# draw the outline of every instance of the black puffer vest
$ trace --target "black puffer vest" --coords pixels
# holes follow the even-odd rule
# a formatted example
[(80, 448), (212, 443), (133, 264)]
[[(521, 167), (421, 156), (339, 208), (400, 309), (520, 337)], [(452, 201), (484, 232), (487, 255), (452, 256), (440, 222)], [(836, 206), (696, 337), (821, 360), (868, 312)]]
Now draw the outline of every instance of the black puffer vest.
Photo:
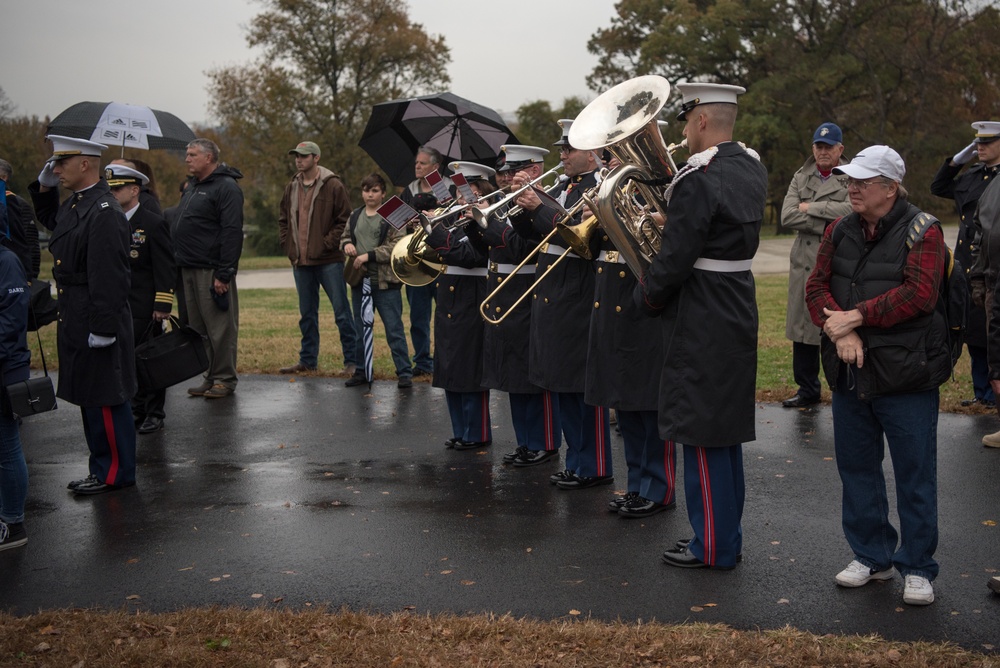
[[(866, 400), (883, 395), (934, 389), (950, 377), (952, 367), (947, 342), (947, 324), (936, 310), (888, 328), (860, 327), (856, 330), (864, 344), (864, 362), (861, 369), (844, 364), (838, 357), (835, 344), (824, 334), (821, 341), (824, 372), (831, 387), (844, 392), (856, 391), (859, 399)], [(830, 282), (830, 292), (842, 310), (851, 310), (858, 303), (872, 299), (902, 285), (908, 253), (906, 238), (909, 224), (921, 211), (900, 199), (881, 221), (876, 240), (866, 242), (858, 214), (853, 213), (838, 222), (832, 236), (837, 241)]]

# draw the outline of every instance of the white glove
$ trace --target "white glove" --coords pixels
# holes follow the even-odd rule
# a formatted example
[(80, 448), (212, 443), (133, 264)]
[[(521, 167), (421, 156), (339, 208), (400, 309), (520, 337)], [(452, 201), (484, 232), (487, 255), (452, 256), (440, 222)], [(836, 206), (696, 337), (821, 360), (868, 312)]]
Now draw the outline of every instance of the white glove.
[(109, 337), (97, 335), (90, 333), (88, 339), (88, 346), (91, 348), (102, 348), (110, 346), (116, 342), (116, 336)]
[(45, 164), (38, 177), (39, 185), (49, 188), (56, 188), (59, 184), (59, 177), (53, 173), (52, 168), (54, 163), (51, 161), (45, 163)]
[(975, 142), (971, 143), (961, 151), (955, 154), (951, 161), (958, 165), (963, 165), (972, 160), (972, 158), (976, 156), (977, 152), (976, 148), (977, 144)]

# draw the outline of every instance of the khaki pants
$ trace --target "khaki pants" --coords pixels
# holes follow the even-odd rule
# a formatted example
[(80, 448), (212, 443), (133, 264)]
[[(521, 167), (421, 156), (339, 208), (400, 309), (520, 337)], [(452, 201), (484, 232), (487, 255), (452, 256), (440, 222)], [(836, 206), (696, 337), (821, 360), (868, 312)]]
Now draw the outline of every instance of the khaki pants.
[(200, 333), (207, 336), (206, 349), (209, 361), (209, 367), (204, 376), (206, 381), (235, 389), (238, 381), (236, 373), (238, 332), (238, 301), (236, 279), (233, 278), (229, 285), (229, 308), (226, 312), (219, 309), (209, 292), (213, 285), (213, 269), (182, 268), (181, 272), (186, 309), (190, 326)]

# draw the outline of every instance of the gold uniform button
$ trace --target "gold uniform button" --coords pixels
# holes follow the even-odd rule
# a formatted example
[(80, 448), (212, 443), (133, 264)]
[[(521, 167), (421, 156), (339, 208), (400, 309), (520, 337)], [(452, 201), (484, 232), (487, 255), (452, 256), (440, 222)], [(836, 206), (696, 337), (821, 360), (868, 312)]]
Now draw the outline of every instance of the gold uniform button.
[(603, 267), (598, 267), (597, 272), (599, 274), (603, 273)]
[(450, 292), (454, 292), (455, 290), (455, 286), (450, 286), (449, 289)]
[(626, 273), (623, 271), (621, 271), (619, 275), (621, 279), (626, 277)]
[(500, 313), (501, 312), (501, 308), (500, 307), (496, 307), (495, 310), (496, 313)]
[(616, 306), (616, 312), (621, 312), (622, 309), (621, 306)]
[(450, 319), (452, 318), (452, 316), (449, 312), (449, 314), (447, 314), (447, 318)]
[(609, 239), (609, 238), (606, 234), (602, 236), (602, 240), (604, 241), (608, 241)]
[(549, 303), (549, 299), (548, 298), (544, 298), (544, 301), (546, 304)]
[(498, 284), (502, 282), (502, 278), (501, 277), (497, 277), (497, 282)]
[(58, 291), (59, 294), (63, 294), (64, 290), (60, 288)]
[(599, 308), (600, 305), (599, 302), (595, 302), (594, 304), (594, 308), (596, 309)]
[(56, 265), (61, 265), (61, 260), (56, 260)]

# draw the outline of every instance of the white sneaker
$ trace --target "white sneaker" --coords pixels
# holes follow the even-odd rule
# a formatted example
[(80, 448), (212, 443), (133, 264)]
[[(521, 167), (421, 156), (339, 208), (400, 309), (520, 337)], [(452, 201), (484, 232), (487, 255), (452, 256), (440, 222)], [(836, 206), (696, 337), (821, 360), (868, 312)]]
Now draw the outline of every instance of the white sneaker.
[(860, 587), (872, 580), (886, 580), (891, 579), (895, 573), (894, 567), (881, 571), (874, 571), (870, 568), (854, 559), (846, 568), (836, 575), (835, 579), (838, 585), (845, 587)]
[(1000, 448), (1000, 432), (995, 432), (997, 433), (988, 434), (982, 438), (982, 444), (987, 447)]
[(906, 575), (903, 597), (903, 602), (912, 605), (928, 605), (934, 602), (934, 594), (932, 584), (927, 578), (916, 575)]

